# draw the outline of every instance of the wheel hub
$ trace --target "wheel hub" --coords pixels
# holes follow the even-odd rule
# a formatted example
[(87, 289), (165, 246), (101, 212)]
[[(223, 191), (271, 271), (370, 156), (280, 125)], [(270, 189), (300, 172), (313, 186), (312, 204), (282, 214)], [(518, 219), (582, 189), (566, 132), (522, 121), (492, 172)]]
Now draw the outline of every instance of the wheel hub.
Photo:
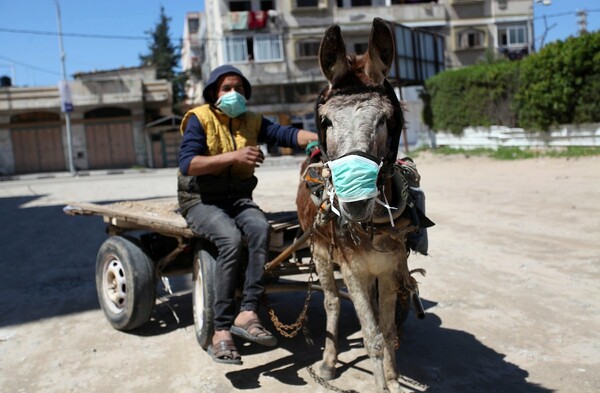
[(126, 281), (125, 272), (122, 263), (116, 258), (111, 260), (104, 266), (103, 293), (107, 301), (106, 303), (114, 314), (118, 314), (124, 311), (126, 299)]

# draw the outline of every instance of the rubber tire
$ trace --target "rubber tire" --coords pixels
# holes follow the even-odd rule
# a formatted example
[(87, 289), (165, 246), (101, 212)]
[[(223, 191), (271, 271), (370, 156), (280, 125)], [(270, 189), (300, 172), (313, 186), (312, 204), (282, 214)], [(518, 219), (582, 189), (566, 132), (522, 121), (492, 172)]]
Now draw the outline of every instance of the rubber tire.
[[(156, 300), (155, 287), (155, 265), (145, 252), (136, 244), (131, 241), (119, 236), (111, 236), (101, 246), (98, 253), (96, 263), (96, 287), (100, 305), (108, 321), (116, 330), (125, 331), (136, 329), (149, 321)], [(119, 289), (115, 289), (118, 285)]]
[(196, 254), (193, 265), (193, 287), (192, 292), (194, 324), (197, 341), (205, 351), (211, 343), (214, 333), (214, 313), (213, 306), (215, 289), (214, 291), (216, 256), (216, 251), (210, 247), (205, 243), (200, 243), (196, 250)]

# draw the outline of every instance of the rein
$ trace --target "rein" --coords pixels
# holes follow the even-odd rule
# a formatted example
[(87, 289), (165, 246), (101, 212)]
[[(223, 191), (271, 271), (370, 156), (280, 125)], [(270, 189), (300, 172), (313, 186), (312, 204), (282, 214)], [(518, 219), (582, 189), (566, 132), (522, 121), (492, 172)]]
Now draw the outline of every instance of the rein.
[[(360, 239), (356, 231), (360, 226), (360, 231), (372, 238), (375, 229), (389, 231), (398, 231), (395, 227), (395, 221), (404, 208), (398, 209), (402, 205), (391, 206), (385, 195), (385, 186), (382, 184), (378, 186), (379, 194), (384, 198), (376, 197), (375, 202), (387, 208), (388, 216), (373, 217), (370, 222), (359, 225), (350, 224), (338, 210), (339, 202), (336, 195), (330, 171), (322, 157), (318, 157), (322, 154), (317, 147), (311, 154), (311, 163), (304, 169), (300, 180), (306, 183), (310, 191), (312, 201), (318, 210), (314, 218), (312, 229), (318, 232), (327, 224), (335, 220), (337, 228), (346, 230), (350, 235), (356, 245), (360, 244)], [(402, 181), (400, 173), (392, 167), (392, 173), (390, 179), (392, 187), (397, 188), (395, 197), (399, 200), (406, 200), (405, 188), (393, 183), (394, 179), (398, 182)], [(395, 215), (392, 210), (399, 210)], [(333, 238), (334, 232), (329, 235)], [(322, 237), (324, 234), (319, 233)]]

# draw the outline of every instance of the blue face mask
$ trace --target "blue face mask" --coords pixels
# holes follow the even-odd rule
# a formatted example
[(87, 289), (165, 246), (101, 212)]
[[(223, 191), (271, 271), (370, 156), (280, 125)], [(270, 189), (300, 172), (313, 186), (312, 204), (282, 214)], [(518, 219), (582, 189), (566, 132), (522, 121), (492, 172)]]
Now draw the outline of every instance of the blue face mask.
[(377, 179), (380, 167), (378, 163), (371, 159), (358, 155), (350, 154), (329, 162), (327, 164), (331, 171), (336, 195), (341, 202), (353, 202), (372, 198), (378, 195), (377, 184)]
[(246, 98), (234, 90), (220, 97), (214, 105), (218, 108), (228, 116), (234, 118), (236, 118), (241, 115), (247, 112), (246, 105)]

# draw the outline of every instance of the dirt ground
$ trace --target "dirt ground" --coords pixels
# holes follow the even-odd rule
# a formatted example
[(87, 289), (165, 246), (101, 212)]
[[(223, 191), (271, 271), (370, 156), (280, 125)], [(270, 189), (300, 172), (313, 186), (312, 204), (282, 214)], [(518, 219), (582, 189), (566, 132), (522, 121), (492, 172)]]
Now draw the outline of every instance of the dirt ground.
[[(430, 230), (430, 256), (411, 255), (410, 268), (425, 267), (428, 275), (419, 281), (427, 316), (423, 321), (409, 315), (397, 356), (401, 382), (407, 391), (448, 392), (600, 392), (600, 158), (519, 160), (510, 162), (463, 156), (440, 157), (423, 154), (416, 159), (427, 198), (427, 214), (437, 225)], [(117, 174), (0, 181), (0, 267), (3, 275), (0, 290), (0, 392), (196, 392), (326, 392), (309, 374), (306, 366), (318, 366), (323, 342), (324, 315), (319, 294), (315, 294), (309, 308), (309, 327), (315, 345), (308, 345), (302, 336), (291, 339), (280, 337), (277, 349), (240, 344), (244, 366), (215, 365), (195, 341), (188, 275), (172, 280), (176, 295), (161, 295), (149, 324), (131, 333), (112, 330), (99, 307), (95, 290), (94, 266), (97, 250), (106, 237), (101, 217), (69, 217), (61, 212), (68, 201), (104, 202), (173, 196), (176, 190), (174, 169)], [(362, 346), (360, 330), (351, 302), (343, 302), (339, 368), (335, 386), (367, 393), (373, 391), (371, 364)], [(258, 171), (260, 182), (254, 198), (267, 211), (293, 210), (299, 168), (293, 160), (284, 165), (266, 165)], [(268, 300), (285, 322), (292, 322), (303, 305), (303, 293), (270, 294)]]

